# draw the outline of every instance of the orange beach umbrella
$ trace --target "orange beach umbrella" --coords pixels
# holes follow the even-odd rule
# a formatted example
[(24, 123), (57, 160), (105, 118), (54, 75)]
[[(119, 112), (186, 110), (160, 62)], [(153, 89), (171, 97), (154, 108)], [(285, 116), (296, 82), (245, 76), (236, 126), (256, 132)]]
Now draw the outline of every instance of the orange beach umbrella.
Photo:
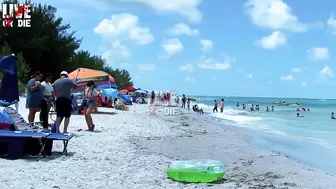
[(86, 82), (90, 80), (97, 81), (108, 81), (114, 83), (115, 83), (115, 79), (111, 76), (105, 72), (102, 71), (85, 68), (78, 68), (69, 74), (69, 78), (72, 79), (76, 80), (77, 84), (78, 83)]

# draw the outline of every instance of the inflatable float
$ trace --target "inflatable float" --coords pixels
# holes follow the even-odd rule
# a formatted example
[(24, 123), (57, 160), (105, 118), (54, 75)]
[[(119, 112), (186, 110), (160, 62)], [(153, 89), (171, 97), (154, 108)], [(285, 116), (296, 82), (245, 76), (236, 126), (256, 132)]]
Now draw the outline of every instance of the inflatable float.
[(220, 162), (215, 160), (199, 159), (194, 159), (196, 160), (176, 161), (172, 162), (167, 169), (167, 174), (170, 179), (181, 182), (194, 183), (206, 183), (218, 181), (224, 177), (225, 173), (224, 165)]

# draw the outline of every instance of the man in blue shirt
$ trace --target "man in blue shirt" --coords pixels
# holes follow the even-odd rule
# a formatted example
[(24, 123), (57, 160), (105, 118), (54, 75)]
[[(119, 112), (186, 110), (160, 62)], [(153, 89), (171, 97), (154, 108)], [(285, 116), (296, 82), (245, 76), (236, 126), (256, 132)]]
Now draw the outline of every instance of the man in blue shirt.
[(68, 78), (68, 74), (65, 70), (60, 73), (61, 78), (56, 80), (53, 85), (54, 90), (54, 94), (56, 98), (56, 111), (57, 115), (56, 122), (56, 132), (60, 132), (59, 129), (61, 123), (64, 117), (64, 128), (63, 132), (67, 134), (68, 125), (69, 125), (72, 108), (72, 98), (71, 100), (72, 89), (76, 89), (78, 87), (77, 86), (72, 80)]

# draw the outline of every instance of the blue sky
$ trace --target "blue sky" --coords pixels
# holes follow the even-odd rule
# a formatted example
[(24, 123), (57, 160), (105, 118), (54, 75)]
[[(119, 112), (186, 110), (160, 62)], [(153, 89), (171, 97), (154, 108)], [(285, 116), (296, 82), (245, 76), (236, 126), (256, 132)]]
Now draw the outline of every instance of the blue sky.
[(335, 98), (334, 90), (336, 85), (333, 70), (335, 69), (334, 54), (336, 46), (336, 16), (331, 15), (336, 11), (336, 1), (304, 0), (218, 0), (205, 1), (195, 0), (80, 0), (48, 0), (48, 3), (56, 7), (59, 15), (63, 17), (65, 23), (71, 23), (73, 30), (77, 30), (77, 36), (83, 39), (81, 49), (88, 50), (92, 53), (104, 56), (108, 64), (115, 68), (125, 68), (131, 73), (135, 86), (150, 90), (154, 89), (163, 90), (176, 90), (180, 93), (199, 95), (300, 97)]

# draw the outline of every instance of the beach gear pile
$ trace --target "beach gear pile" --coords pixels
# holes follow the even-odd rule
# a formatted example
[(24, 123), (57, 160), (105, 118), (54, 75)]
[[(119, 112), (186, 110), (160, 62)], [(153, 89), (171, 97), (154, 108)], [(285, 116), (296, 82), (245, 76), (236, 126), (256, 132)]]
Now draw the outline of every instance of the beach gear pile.
[(175, 181), (191, 183), (205, 183), (214, 182), (220, 180), (224, 177), (225, 173), (224, 165), (220, 162), (215, 160), (203, 159), (193, 159), (195, 160), (176, 161), (172, 162), (167, 169), (167, 173), (168, 177), (169, 178)]

